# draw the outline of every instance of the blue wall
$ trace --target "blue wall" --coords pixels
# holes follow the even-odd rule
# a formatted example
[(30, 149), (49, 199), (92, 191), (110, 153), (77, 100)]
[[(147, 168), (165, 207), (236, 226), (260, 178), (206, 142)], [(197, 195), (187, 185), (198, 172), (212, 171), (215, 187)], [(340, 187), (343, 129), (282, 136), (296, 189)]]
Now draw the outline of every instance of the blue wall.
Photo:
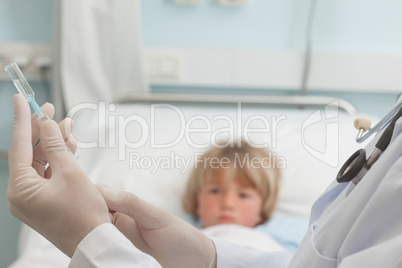
[[(305, 42), (305, 30), (310, 0), (248, 0), (246, 6), (239, 8), (224, 8), (217, 5), (217, 0), (203, 0), (201, 4), (194, 6), (176, 6), (169, 0), (142, 0), (142, 12), (144, 41), (146, 45), (153, 46), (269, 49), (303, 49)], [(402, 0), (339, 0), (337, 1), (317, 1), (316, 14), (313, 30), (313, 48), (321, 50), (333, 50), (345, 52), (389, 53), (402, 54), (402, 17), (399, 13), (402, 9)], [(36, 41), (51, 42), (54, 0), (0, 0), (0, 40)], [(383, 115), (389, 110), (396, 100), (397, 94), (334, 92), (310, 92), (309, 94), (330, 95), (347, 99), (362, 112)], [(1, 202), (0, 237), (0, 267), (4, 267), (15, 258), (16, 237), (19, 226), (6, 210), (6, 201), (4, 197)], [(0, 120), (0, 151), (5, 152), (8, 148), (11, 135), (13, 116), (12, 100), (15, 90), (9, 81), (0, 81), (0, 102), (2, 113)], [(175, 88), (155, 86), (151, 89), (156, 92), (227, 92), (225, 88)], [(40, 104), (50, 100), (50, 93), (46, 86), (38, 82), (33, 84)], [(4, 158), (0, 164), (0, 195), (5, 197), (7, 180), (7, 170)], [(239, 94), (247, 92), (251, 94), (296, 94), (296, 90), (264, 92), (260, 90), (244, 89), (236, 89), (235, 93)]]
[(53, 0), (37, 0), (33, 1), (29, 0), (0, 0), (0, 39), (7, 40), (39, 41), (52, 41), (52, 34)]
[(324, 50), (334, 50), (346, 52), (402, 53), (402, 35), (398, 34), (402, 28), (402, 19), (400, 12), (402, 9), (402, 1), (398, 0), (339, 0), (335, 1), (318, 1), (316, 16), (316, 22), (314, 28), (314, 48)]
[[(248, 0), (247, 4), (240, 8), (224, 8), (217, 5), (217, 0), (204, 0), (201, 4), (194, 6), (178, 6), (167, 0), (142, 0), (144, 38), (146, 45), (212, 47), (270, 49), (304, 48), (305, 38), (305, 31), (310, 0)], [(333, 50), (351, 52), (402, 53), (402, 35), (398, 34), (402, 28), (402, 18), (400, 14), (402, 7), (402, 0), (354, 0), (320, 1), (316, 3), (313, 33), (314, 48), (322, 50)]]
[(274, 49), (296, 48), (303, 46), (303, 35), (299, 34), (304, 30), (308, 0), (283, 0), (279, 1), (263, 0), (250, 0), (247, 4), (240, 8), (233, 7), (227, 8), (219, 6), (216, 1), (207, 0), (195, 6), (182, 6), (173, 4), (172, 1), (146, 1), (142, 2), (144, 34), (144, 40), (147, 45), (203, 47)]

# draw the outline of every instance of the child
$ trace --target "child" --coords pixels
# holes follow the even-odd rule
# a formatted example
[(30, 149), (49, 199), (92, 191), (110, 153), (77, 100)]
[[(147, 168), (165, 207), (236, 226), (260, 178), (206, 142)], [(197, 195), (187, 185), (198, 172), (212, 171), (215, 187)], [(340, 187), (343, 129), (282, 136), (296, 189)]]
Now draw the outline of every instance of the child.
[[(240, 145), (228, 146), (221, 148), (212, 148), (203, 155), (201, 159), (197, 159), (197, 164), (190, 177), (183, 201), (183, 205), (186, 211), (199, 219), (203, 228), (207, 228), (205, 233), (212, 236), (220, 236), (225, 239), (231, 238), (232, 242), (236, 234), (241, 234), (239, 238), (243, 246), (255, 248), (254, 245), (259, 243), (253, 239), (263, 234), (256, 235), (252, 228), (264, 222), (270, 218), (277, 204), (281, 174), (277, 159), (272, 152), (259, 148), (254, 148), (243, 140)], [(269, 237), (269, 243), (265, 240), (260, 242), (269, 248), (268, 252), (282, 248)], [(222, 228), (213, 227), (223, 225)], [(246, 240), (251, 240), (245, 244)]]

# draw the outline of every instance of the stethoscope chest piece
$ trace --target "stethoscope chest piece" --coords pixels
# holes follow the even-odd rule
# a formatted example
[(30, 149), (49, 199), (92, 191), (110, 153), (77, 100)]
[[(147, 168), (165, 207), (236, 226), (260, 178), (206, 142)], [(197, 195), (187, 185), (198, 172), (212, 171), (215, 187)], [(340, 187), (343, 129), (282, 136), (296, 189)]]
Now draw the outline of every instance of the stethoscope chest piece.
[(339, 184), (340, 183), (349, 182), (354, 179), (357, 175), (363, 168), (366, 162), (366, 153), (364, 149), (360, 149), (354, 153), (344, 164), (338, 173), (336, 178)]

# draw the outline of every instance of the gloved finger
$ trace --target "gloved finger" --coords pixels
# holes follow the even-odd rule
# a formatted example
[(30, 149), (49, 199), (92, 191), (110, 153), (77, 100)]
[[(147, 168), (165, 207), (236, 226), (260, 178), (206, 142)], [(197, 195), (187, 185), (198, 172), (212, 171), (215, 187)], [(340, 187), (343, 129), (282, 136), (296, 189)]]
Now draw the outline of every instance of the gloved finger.
[(31, 114), (29, 106), (25, 98), (22, 95), (18, 94), (14, 96), (14, 119), (13, 134), (9, 154), (10, 180), (16, 180), (21, 176), (18, 176), (19, 172), (25, 170), (32, 165), (32, 147), (31, 124)]
[(44, 178), (49, 179), (52, 175), (51, 169), (49, 165), (46, 169), (44, 166), (45, 171), (44, 174)]
[[(47, 160), (43, 152), (42, 146), (40, 145), (34, 149), (34, 154), (32, 166), (37, 172), (40, 176), (49, 178), (45, 175), (45, 167), (48, 161)], [(72, 149), (75, 153), (76, 146), (75, 145), (75, 138), (71, 138), (71, 140), (67, 142), (68, 139), (71, 135), (73, 124), (71, 119), (67, 118), (60, 123), (59, 124), (59, 128), (62, 134), (63, 138), (66, 142), (66, 143), (69, 148), (71, 152)], [(50, 169), (49, 171), (48, 169), (48, 175), (52, 173), (49, 173)]]
[(73, 127), (74, 127), (74, 123), (72, 119), (70, 118), (66, 118), (60, 122), (59, 127), (63, 137), (63, 140), (65, 140), (65, 142), (72, 133)]
[[(38, 120), (37, 119), (37, 115), (32, 115), (31, 119), (32, 131), (32, 146), (34, 146), (37, 144), (39, 137), (40, 129), (40, 125)], [(49, 119), (53, 119), (54, 113), (54, 106), (50, 103), (45, 103), (45, 104), (41, 106), (42, 111), (46, 114), (48, 115)]]
[(74, 121), (70, 118), (65, 118), (59, 125), (61, 131), (63, 136), (63, 138), (70, 151), (74, 154), (76, 150), (77, 146), (77, 139), (72, 135), (72, 131), (74, 127)]
[[(71, 135), (66, 142), (66, 144), (73, 155), (74, 154), (75, 154), (77, 146), (77, 141), (75, 137)], [(44, 176), (45, 178), (49, 179), (52, 175), (51, 167), (49, 166), (46, 168), (45, 166), (41, 166), (45, 169)]]
[(58, 170), (62, 170), (66, 167), (69, 169), (78, 173), (82, 173), (82, 172), (75, 160), (68, 150), (64, 140), (61, 132), (58, 126), (55, 122), (51, 120), (47, 120), (42, 124), (41, 129), (40, 135), (41, 141), (41, 146), (47, 160), (53, 172), (57, 169)]
[(124, 214), (119, 212), (115, 212), (113, 215), (112, 222), (125, 236), (131, 240), (140, 236), (141, 236), (138, 232), (136, 227), (136, 223), (135, 220), (128, 216)]
[(9, 208), (11, 213), (22, 221), (29, 223), (28, 219), (23, 215), (26, 215), (19, 210), (29, 211), (26, 200), (30, 198), (41, 186), (43, 182), (36, 172), (32, 167), (33, 152), (31, 130), (31, 112), (28, 104), (26, 100), (23, 96), (18, 94), (19, 95), (14, 96), (14, 119), (13, 134), (8, 158), (10, 175), (8, 184), (7, 195), (9, 202)]
[(117, 212), (113, 214), (112, 224), (116, 226), (120, 232), (124, 234), (137, 248), (145, 253), (152, 255), (151, 247), (150, 246), (144, 238), (143, 234), (140, 229), (141, 227), (137, 225), (136, 221), (134, 219), (127, 215), (119, 212)]
[[(132, 218), (122, 213), (118, 212), (117, 212), (109, 207), (108, 207), (111, 220), (112, 223), (115, 224), (118, 229), (127, 236), (126, 230), (130, 230), (135, 224), (135, 220)], [(108, 188), (112, 189), (106, 185), (99, 183), (95, 184), (97, 188), (101, 193), (105, 200), (107, 193)], [(106, 204), (108, 204), (107, 202), (106, 200)]]
[(76, 136), (70, 135), (66, 141), (65, 142), (72, 154), (75, 154), (76, 150), (77, 150), (78, 142), (76, 138), (74, 137)]
[[(125, 214), (120, 212), (116, 212), (108, 206), (109, 210), (114, 212), (110, 213), (111, 219), (112, 224), (114, 224), (118, 230), (126, 236), (130, 240), (134, 243), (137, 248), (146, 253), (150, 253), (148, 245), (144, 239), (142, 234), (135, 220), (131, 217)], [(112, 197), (108, 193), (108, 189), (112, 189), (107, 186), (103, 184), (96, 184), (97, 188), (101, 193), (105, 200), (107, 205), (112, 203), (110, 201)]]
[(109, 209), (115, 211), (120, 212), (127, 215), (136, 221), (142, 226), (149, 229), (156, 229), (161, 228), (165, 224), (170, 224), (175, 217), (170, 213), (155, 206), (141, 199), (137, 196), (129, 192), (117, 191), (105, 185), (99, 185), (98, 189), (101, 193)]
[[(74, 125), (74, 123), (72, 119), (70, 118), (66, 118), (61, 122), (59, 124), (59, 128), (61, 132), (63, 139), (65, 142), (70, 151), (74, 154), (76, 150), (77, 145), (77, 141), (75, 137), (73, 135), (72, 137), (72, 132)], [(38, 151), (41, 152), (42, 150), (38, 148)], [(34, 154), (35, 156), (35, 151)], [(45, 164), (47, 163), (46, 161)]]

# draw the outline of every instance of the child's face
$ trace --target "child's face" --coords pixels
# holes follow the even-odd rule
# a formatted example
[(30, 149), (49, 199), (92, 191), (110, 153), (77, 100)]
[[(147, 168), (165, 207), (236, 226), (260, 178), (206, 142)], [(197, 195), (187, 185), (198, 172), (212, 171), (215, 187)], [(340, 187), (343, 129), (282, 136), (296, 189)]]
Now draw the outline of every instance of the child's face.
[(226, 171), (220, 170), (215, 171), (215, 178), (209, 182), (205, 183), (198, 194), (198, 202), (197, 213), (202, 223), (203, 227), (207, 227), (219, 224), (230, 223), (237, 224), (249, 227), (253, 227), (261, 223), (262, 219), (261, 213), (262, 209), (262, 199), (258, 192), (254, 188), (247, 184), (247, 181), (238, 173), (233, 174), (234, 178), (229, 180), (226, 183), (223, 177)]

